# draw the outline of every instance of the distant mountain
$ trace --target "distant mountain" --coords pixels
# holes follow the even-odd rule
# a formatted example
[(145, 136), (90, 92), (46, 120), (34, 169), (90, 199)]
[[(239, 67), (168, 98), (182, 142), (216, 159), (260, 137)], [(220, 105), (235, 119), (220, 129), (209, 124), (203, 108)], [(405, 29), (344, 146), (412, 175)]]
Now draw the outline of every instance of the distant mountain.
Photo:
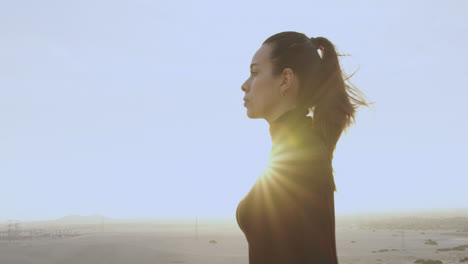
[(98, 214), (94, 214), (94, 215), (85, 216), (77, 215), (71, 215), (65, 216), (56, 220), (57, 223), (62, 224), (99, 224), (103, 222), (107, 222), (115, 220)]

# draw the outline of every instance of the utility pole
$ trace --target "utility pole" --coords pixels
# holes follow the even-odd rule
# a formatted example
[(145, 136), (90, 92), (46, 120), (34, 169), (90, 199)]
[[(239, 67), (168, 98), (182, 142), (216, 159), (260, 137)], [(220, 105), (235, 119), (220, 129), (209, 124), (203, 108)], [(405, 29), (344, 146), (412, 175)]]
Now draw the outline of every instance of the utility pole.
[(401, 249), (402, 251), (406, 251), (405, 240), (405, 233), (403, 229), (401, 232), (402, 233), (401, 238), (402, 239), (401, 242)]
[(195, 228), (196, 232), (196, 240), (198, 240), (198, 218), (196, 215), (196, 224)]

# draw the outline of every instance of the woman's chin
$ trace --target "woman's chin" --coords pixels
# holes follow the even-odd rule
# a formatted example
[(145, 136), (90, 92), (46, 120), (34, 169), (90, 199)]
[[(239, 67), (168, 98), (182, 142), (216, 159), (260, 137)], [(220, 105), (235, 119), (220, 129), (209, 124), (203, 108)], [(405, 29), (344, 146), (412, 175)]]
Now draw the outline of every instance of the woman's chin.
[(255, 119), (259, 118), (256, 114), (256, 113), (250, 110), (247, 110), (247, 117), (251, 119)]
[(247, 117), (252, 118), (254, 117), (253, 112), (251, 110), (247, 109), (247, 114), (246, 112), (247, 116)]

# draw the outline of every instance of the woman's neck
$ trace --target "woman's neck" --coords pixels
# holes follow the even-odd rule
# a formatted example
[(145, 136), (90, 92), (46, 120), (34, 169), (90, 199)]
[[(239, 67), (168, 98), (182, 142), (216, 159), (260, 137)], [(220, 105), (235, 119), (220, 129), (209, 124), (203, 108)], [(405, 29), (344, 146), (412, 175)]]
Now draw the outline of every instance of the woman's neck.
[(269, 123), (270, 127), (272, 123), (273, 123), (280, 117), (287, 112), (288, 112), (295, 109), (296, 107), (296, 105), (289, 105), (282, 107), (278, 108), (278, 110), (272, 112), (269, 116), (265, 117), (265, 120)]

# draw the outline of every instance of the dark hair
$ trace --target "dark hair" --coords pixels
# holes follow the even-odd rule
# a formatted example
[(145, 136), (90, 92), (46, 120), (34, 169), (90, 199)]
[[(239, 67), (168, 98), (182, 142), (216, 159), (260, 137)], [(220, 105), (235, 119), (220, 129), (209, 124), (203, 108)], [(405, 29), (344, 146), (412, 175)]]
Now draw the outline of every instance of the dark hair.
[[(298, 100), (299, 107), (308, 109), (312, 114), (313, 128), (324, 141), (328, 148), (330, 160), (334, 159), (333, 155), (337, 142), (343, 131), (355, 121), (355, 111), (359, 105), (368, 106), (372, 104), (365, 101), (364, 96), (349, 80), (350, 76), (344, 75), (338, 60), (338, 55), (335, 50), (335, 46), (327, 39), (323, 37), (310, 38), (302, 33), (291, 31), (286, 31), (274, 35), (265, 40), (262, 44), (272, 44), (272, 50), (270, 57), (273, 64), (273, 75), (280, 75), (285, 68), (290, 68), (298, 77), (300, 86)], [(321, 57), (318, 52), (319, 48), (322, 52)]]

